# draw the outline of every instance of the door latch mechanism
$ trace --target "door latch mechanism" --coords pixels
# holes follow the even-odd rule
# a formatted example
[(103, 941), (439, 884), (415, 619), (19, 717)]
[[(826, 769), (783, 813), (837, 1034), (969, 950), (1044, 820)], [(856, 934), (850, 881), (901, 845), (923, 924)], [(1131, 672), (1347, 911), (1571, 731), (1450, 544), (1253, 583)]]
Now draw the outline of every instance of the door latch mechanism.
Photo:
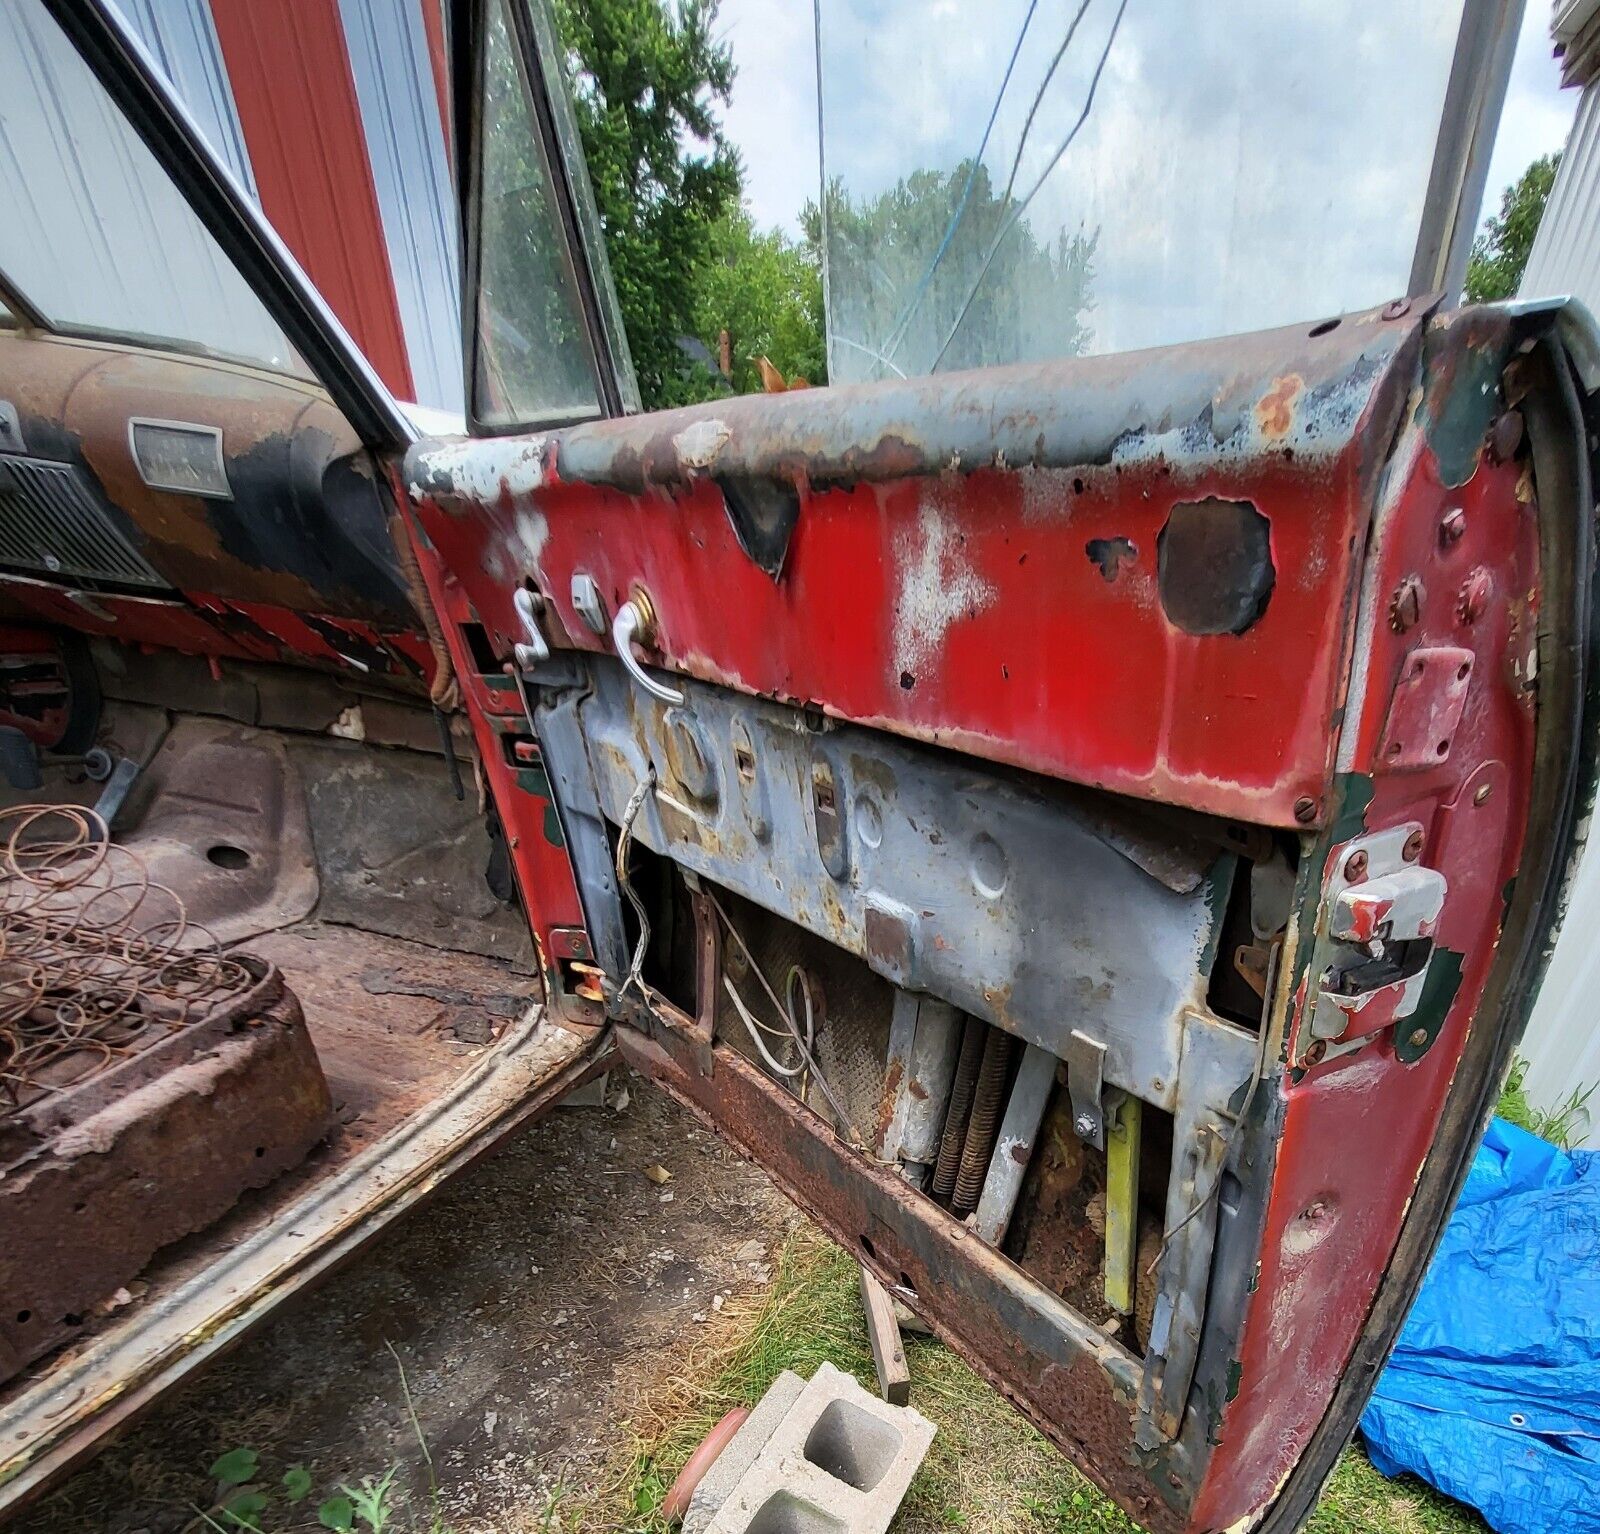
[(1356, 838), (1339, 849), (1321, 901), (1312, 973), (1316, 990), (1309, 1030), (1313, 1042), (1361, 1039), (1412, 1015), (1418, 1006), (1433, 956), (1435, 931), (1448, 888), (1443, 874), (1419, 863), (1425, 837), (1421, 824), (1408, 823)]

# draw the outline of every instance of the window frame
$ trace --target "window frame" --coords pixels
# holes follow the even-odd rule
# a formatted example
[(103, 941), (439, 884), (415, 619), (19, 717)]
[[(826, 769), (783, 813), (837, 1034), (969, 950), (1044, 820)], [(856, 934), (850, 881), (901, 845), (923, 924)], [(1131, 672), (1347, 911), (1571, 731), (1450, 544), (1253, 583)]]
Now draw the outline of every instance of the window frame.
[(454, 151), (460, 221), (461, 283), (461, 330), (466, 424), (472, 436), (504, 436), (595, 419), (593, 410), (555, 412), (537, 416), (488, 421), (480, 417), (476, 389), (479, 374), (483, 93), (488, 5), (503, 3), (531, 125), (542, 152), (554, 204), (552, 225), (575, 295), (602, 418), (638, 412), (641, 403), (606, 255), (599, 218), (559, 60), (554, 19), (544, 0), (450, 0), (449, 37)]

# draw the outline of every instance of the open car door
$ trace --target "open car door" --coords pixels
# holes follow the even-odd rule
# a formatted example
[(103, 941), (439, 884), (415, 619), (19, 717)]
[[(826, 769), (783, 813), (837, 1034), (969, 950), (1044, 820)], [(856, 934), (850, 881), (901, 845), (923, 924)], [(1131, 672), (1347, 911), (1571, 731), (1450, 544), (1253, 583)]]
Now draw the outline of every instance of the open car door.
[[(1590, 793), (1593, 349), (1570, 311), (1450, 310), (1425, 297), (1306, 326), (1126, 355), (744, 399), (625, 419), (602, 259), (587, 241), (582, 165), (558, 146), (563, 106), (538, 6), (463, 0), (454, 13), (472, 441), (421, 442), (405, 460), (418, 551), (455, 660), (558, 1007), (577, 1020), (610, 1019), (625, 1056), (749, 1156), (1150, 1529), (1295, 1528), (1350, 1434), (1443, 1226), (1531, 1000)], [(584, 369), (544, 366), (540, 347), (567, 328), (595, 337)]]

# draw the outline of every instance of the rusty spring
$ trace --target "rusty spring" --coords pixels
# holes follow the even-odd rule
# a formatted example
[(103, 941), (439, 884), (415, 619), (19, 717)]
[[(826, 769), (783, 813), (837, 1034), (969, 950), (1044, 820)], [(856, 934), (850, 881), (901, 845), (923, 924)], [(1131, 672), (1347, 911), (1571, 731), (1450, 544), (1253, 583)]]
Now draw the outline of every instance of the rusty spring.
[(74, 1086), (150, 1042), (150, 1030), (180, 1028), (254, 983), (248, 968), (227, 954), (205, 928), (191, 921), (177, 893), (153, 880), (137, 855), (109, 842), (106, 825), (92, 810), (60, 805), (26, 805), (0, 811), (0, 1116), (44, 1095)]

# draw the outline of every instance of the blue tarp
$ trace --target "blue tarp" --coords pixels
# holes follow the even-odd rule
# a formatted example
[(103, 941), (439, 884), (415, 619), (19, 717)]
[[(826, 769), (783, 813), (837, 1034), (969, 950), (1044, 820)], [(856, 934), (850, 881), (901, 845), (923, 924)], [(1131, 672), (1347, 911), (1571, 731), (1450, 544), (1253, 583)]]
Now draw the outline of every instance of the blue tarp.
[(1566, 1152), (1497, 1118), (1492, 1122), (1414, 1307), (1360, 1425), (1372, 1461), (1387, 1476), (1409, 1471), (1477, 1510), (1501, 1534), (1563, 1534), (1600, 1530), (1600, 1152)]

